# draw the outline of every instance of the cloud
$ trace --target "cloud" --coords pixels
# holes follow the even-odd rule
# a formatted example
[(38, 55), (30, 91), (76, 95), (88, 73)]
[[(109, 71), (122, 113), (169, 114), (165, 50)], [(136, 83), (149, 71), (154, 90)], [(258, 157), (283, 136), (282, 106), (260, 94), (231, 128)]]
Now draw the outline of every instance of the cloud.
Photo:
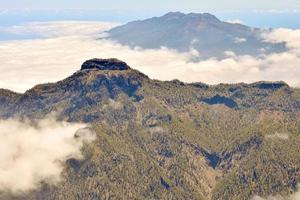
[[(60, 80), (72, 74), (79, 69), (83, 61), (94, 57), (101, 58), (109, 58), (114, 57), (126, 61), (131, 67), (139, 70), (152, 78), (163, 80), (179, 79), (186, 82), (204, 82), (210, 84), (225, 83), (248, 82), (246, 83), (264, 80), (269, 81), (277, 81), (282, 80), (293, 86), (300, 86), (300, 33), (298, 30), (280, 29), (264, 35), (265, 40), (274, 41), (285, 41), (289, 49), (285, 52), (281, 53), (275, 53), (266, 55), (262, 54), (259, 58), (246, 55), (244, 56), (238, 56), (234, 52), (226, 51), (227, 58), (220, 60), (212, 58), (195, 62), (191, 62), (200, 53), (193, 49), (190, 52), (182, 53), (169, 49), (163, 47), (155, 50), (151, 49), (143, 49), (138, 47), (134, 49), (124, 46), (112, 41), (101, 39), (94, 39), (99, 35), (94, 36), (78, 33), (78, 35), (68, 34), (70, 26), (64, 26), (67, 27), (61, 37), (52, 37), (44, 39), (23, 40), (15, 41), (6, 41), (0, 42), (0, 88), (7, 88), (16, 91), (23, 92), (35, 85), (41, 83), (52, 82)], [(91, 30), (86, 30), (86, 32), (94, 32), (94, 27), (90, 26)]]
[(280, 195), (273, 196), (269, 196), (265, 198), (263, 198), (259, 196), (255, 196), (250, 200), (300, 200), (300, 189), (299, 191), (300, 186), (298, 184), (298, 190), (294, 193), (291, 195), (287, 197), (284, 197)]
[(19, 25), (15, 25), (10, 27), (0, 27), (0, 33), (12, 34), (17, 35), (30, 36), (34, 36), (44, 38), (49, 38), (67, 36), (74, 36), (78, 35), (93, 36), (106, 30), (108, 30), (120, 24), (117, 23), (101, 22), (85, 21), (59, 21), (57, 22), (32, 22)]
[(243, 43), (247, 41), (247, 39), (246, 38), (242, 38), (236, 37), (235, 39), (234, 37), (234, 42), (237, 43)]
[(288, 140), (289, 138), (289, 134), (285, 133), (281, 133), (275, 132), (277, 133), (270, 135), (272, 134), (264, 136), (269, 139), (273, 139)]
[(235, 19), (231, 20), (226, 20), (225, 22), (233, 24), (244, 24), (244, 22), (242, 20), (238, 19)]
[[(87, 125), (83, 124), (74, 124), (63, 122), (58, 122), (51, 118), (47, 119), (44, 119), (33, 124), (29, 122), (23, 122), (16, 120), (12, 120), (0, 121), (0, 191), (9, 191), (15, 193), (22, 192), (34, 189), (39, 186), (39, 182), (43, 181), (54, 184), (60, 181), (60, 175), (63, 169), (64, 161), (69, 158), (80, 158), (82, 154), (80, 150), (84, 142), (89, 142), (94, 139), (94, 135), (87, 129), (82, 129)], [(73, 137), (75, 133), (77, 137)]]
[(290, 52), (295, 54), (299, 56), (300, 54), (300, 30), (294, 30), (283, 28), (278, 28), (280, 29), (276, 29), (273, 31), (272, 32), (263, 34), (263, 37), (266, 41), (275, 43), (284, 42), (285, 42), (287, 46), (290, 50)]

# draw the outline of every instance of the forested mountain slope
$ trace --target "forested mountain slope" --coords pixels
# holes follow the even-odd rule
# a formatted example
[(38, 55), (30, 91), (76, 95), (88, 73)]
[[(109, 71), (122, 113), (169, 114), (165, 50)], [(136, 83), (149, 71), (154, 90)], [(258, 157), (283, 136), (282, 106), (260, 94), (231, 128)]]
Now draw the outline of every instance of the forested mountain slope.
[(5, 90), (0, 90), (0, 115), (2, 119), (13, 118), (21, 118), (40, 119), (54, 112), (59, 120), (90, 123), (97, 136), (96, 141), (83, 147), (84, 159), (69, 159), (65, 164), (62, 182), (57, 185), (49, 185), (42, 183), (40, 188), (27, 194), (15, 195), (4, 192), (0, 193), (0, 199), (204, 199), (223, 200), (248, 199), (255, 195), (265, 196), (278, 194), (287, 195), (295, 190), (300, 180), (300, 118), (300, 90), (289, 86), (283, 82), (261, 82), (250, 84), (221, 84), (212, 86), (201, 83), (186, 84), (177, 80), (165, 82), (150, 79), (145, 75), (131, 68), (125, 63), (116, 59), (101, 60), (93, 59), (84, 63), (81, 70), (60, 82), (38, 85), (21, 95)]

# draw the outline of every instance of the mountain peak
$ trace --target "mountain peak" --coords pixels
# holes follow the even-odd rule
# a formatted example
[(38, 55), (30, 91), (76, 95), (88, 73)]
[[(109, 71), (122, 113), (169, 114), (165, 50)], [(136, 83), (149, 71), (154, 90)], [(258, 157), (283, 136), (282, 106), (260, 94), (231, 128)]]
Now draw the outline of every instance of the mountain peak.
[(221, 22), (216, 16), (209, 13), (191, 13), (187, 14), (187, 16), (192, 17), (197, 17), (202, 19), (203, 20), (213, 21), (217, 22)]
[(81, 67), (81, 70), (95, 69), (100, 70), (128, 70), (131, 68), (127, 65), (128, 64), (124, 62), (115, 58), (106, 59), (102, 59), (94, 58), (95, 59), (91, 59), (84, 62)]
[(179, 12), (169, 12), (167, 13), (163, 16), (161, 17), (165, 17), (169, 18), (172, 17), (170, 18), (177, 17), (181, 17), (185, 16), (185, 14), (178, 11)]
[(174, 49), (180, 52), (190, 52), (191, 48), (192, 48), (200, 52), (198, 59), (208, 59), (214, 57), (218, 59), (224, 59), (228, 57), (223, 53), (229, 50), (234, 52), (238, 55), (248, 55), (256, 57), (262, 54), (262, 49), (266, 50), (264, 54), (276, 53), (285, 51), (287, 46), (283, 43), (271, 43), (262, 39), (261, 34), (265, 31), (262, 29), (258, 29), (239, 24), (233, 24), (221, 21), (215, 16), (209, 13), (192, 13), (170, 12), (160, 17), (155, 17), (143, 20), (136, 21), (116, 27), (108, 31), (108, 38), (121, 44), (129, 46), (133, 48), (137, 46), (147, 49), (158, 49), (163, 46), (170, 49)]
[(163, 18), (172, 19), (184, 18), (189, 19), (193, 18), (197, 18), (198, 20), (213, 21), (217, 22), (221, 22), (217, 17), (209, 13), (191, 13), (187, 14), (179, 12), (170, 12), (161, 17)]

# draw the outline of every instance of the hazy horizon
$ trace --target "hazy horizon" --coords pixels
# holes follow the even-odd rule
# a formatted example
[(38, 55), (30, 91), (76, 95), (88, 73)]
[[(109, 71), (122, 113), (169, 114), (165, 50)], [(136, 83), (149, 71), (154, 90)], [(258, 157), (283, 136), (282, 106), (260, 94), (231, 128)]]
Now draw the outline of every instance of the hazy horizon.
[(105, 10), (94, 8), (96, 9), (0, 9), (0, 26), (6, 26), (15, 25), (28, 22), (37, 21), (64, 21), (68, 20), (87, 21), (97, 21), (118, 22), (125, 23), (136, 20), (140, 20), (156, 16), (160, 16), (170, 12), (178, 12), (188, 13), (192, 12), (197, 13), (210, 13), (224, 21), (229, 21), (238, 20), (249, 26), (263, 28), (287, 28), (296, 29), (300, 28), (298, 21), (300, 17), (300, 9), (274, 10), (273, 9), (267, 10), (257, 10), (253, 9), (243, 10), (217, 10), (193, 9), (189, 10), (179, 9), (171, 9), (147, 11), (139, 11), (137, 10), (128, 12), (120, 10)]

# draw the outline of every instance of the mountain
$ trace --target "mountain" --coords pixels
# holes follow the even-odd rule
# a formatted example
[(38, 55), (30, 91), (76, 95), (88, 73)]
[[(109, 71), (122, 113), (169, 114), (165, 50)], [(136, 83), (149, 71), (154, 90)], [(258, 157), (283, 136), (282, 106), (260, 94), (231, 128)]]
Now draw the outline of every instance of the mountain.
[(162, 46), (178, 50), (178, 51), (183, 52), (189, 51), (194, 48), (200, 52), (200, 58), (208, 58), (213, 57), (220, 58), (224, 58), (227, 56), (223, 52), (232, 51), (239, 55), (247, 55), (258, 56), (264, 53), (280, 52), (285, 50), (285, 44), (281, 43), (275, 44), (266, 42), (260, 35), (264, 32), (268, 32), (268, 30), (262, 30), (257, 28), (253, 28), (240, 24), (234, 24), (221, 21), (213, 15), (207, 13), (201, 14), (194, 13), (186, 14), (178, 12), (172, 12), (160, 17), (156, 17), (140, 21), (134, 21), (129, 23), (112, 29), (108, 31), (108, 38), (116, 41), (124, 45), (128, 45), (132, 47), (139, 46), (148, 49), (156, 49)]
[[(84, 159), (71, 158), (66, 161), (62, 181), (56, 185), (42, 184), (37, 190), (15, 195), (1, 191), (0, 199), (106, 199), (193, 199), (232, 200), (249, 199), (254, 195), (264, 196), (281, 194), (288, 195), (295, 190), (300, 180), (300, 156), (299, 152), (300, 140), (300, 89), (289, 87), (285, 82), (267, 82), (209, 85), (198, 83), (187, 84), (178, 80), (164, 81), (152, 80), (140, 72), (131, 68), (124, 62), (114, 59), (94, 59), (84, 62), (81, 69), (69, 77), (56, 83), (38, 85), (21, 95), (7, 90), (0, 90), (0, 118), (21, 118), (38, 119), (55, 112), (59, 119), (74, 122), (85, 122), (91, 125), (97, 136), (94, 142), (83, 147)], [(279, 137), (283, 134), (288, 137)]]

